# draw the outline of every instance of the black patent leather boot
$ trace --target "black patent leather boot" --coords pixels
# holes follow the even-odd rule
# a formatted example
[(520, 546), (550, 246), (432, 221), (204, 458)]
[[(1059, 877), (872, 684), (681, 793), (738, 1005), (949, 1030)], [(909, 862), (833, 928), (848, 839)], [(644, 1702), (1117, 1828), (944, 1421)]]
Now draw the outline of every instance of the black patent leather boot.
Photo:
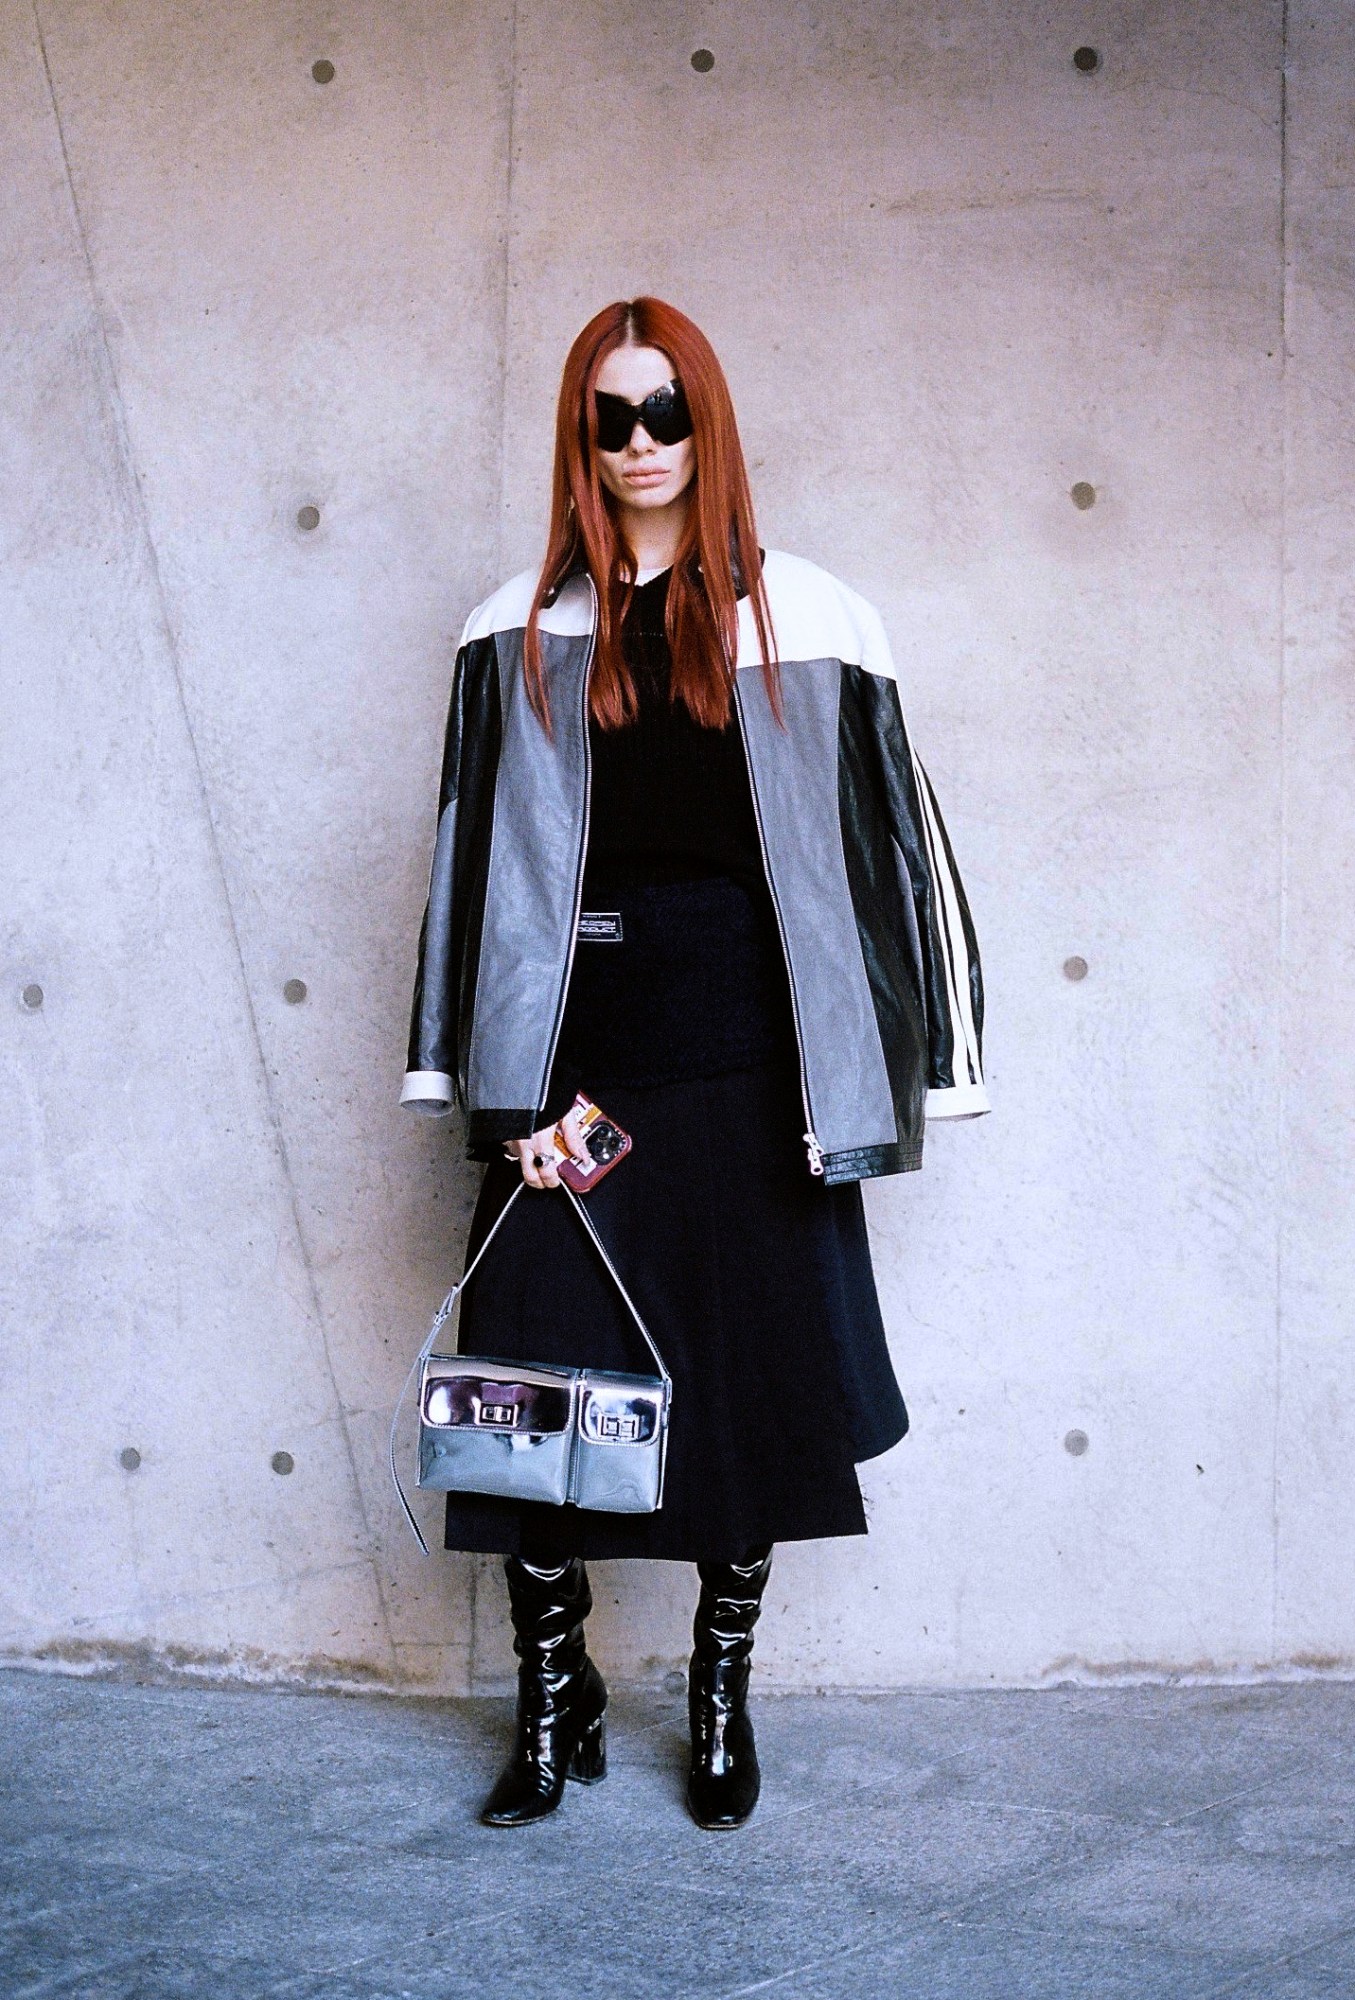
[(747, 1700), (753, 1637), (771, 1567), (770, 1547), (740, 1563), (699, 1563), (701, 1590), (693, 1629), (695, 1644), (689, 1675), (689, 1711), (692, 1751), (687, 1803), (692, 1816), (703, 1829), (723, 1829), (741, 1826), (752, 1813), (760, 1792), (760, 1773)]
[(585, 1650), (584, 1622), (593, 1604), (584, 1563), (577, 1558), (558, 1568), (531, 1565), (509, 1556), (505, 1565), (519, 1666), (516, 1740), (510, 1758), (481, 1811), (482, 1822), (496, 1826), (520, 1825), (542, 1818), (558, 1808), (567, 1778), (583, 1783), (599, 1782), (606, 1774), (605, 1737), (606, 1686)]

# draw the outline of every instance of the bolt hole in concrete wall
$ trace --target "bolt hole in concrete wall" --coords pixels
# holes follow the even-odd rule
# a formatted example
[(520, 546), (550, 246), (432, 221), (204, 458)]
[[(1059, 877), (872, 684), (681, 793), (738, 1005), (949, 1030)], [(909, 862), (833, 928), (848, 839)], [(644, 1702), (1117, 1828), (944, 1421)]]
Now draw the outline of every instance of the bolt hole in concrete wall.
[[(863, 1473), (872, 1532), (849, 1547), (783, 1549), (758, 1648), (765, 1684), (950, 1684), (1143, 1671), (1258, 1672), (1355, 1658), (1355, 1522), (1349, 1190), (1355, 1093), (1349, 994), (1351, 509), (1346, 404), (1355, 354), (1343, 274), (1355, 216), (1347, 154), (1355, 18), (1334, 0), (1284, 14), (1278, 0), (1098, 9), (1029, 10), (992, 0), (770, 0), (689, 17), (621, 6), (332, 8), (306, 26), (286, 8), (68, 4), (4, 18), (0, 134), (6, 201), (4, 404), (5, 859), (2, 1141), (19, 1199), (5, 1204), (6, 1448), (0, 1452), (1, 1648), (21, 1658), (68, 1639), (189, 1651), (264, 1672), (458, 1691), (512, 1671), (495, 1566), (412, 1555), (386, 1486), (381, 1429), (417, 1339), (459, 1265), (475, 1185), (454, 1130), (395, 1110), (456, 636), (469, 609), (541, 550), (554, 392), (567, 340), (605, 299), (653, 288), (694, 313), (729, 366), (766, 541), (826, 565), (882, 609), (911, 723), (963, 866), (988, 969), (992, 1119), (931, 1130), (925, 1170), (865, 1191), (883, 1307), (914, 1425), (907, 1442)], [(678, 1568), (599, 1569), (595, 1629), (609, 1671), (655, 1677), (686, 1653), (692, 1579)], [(99, 1392), (84, 1387), (90, 1300), (99, 1307)], [(304, 1439), (305, 1469), (257, 1438)]]

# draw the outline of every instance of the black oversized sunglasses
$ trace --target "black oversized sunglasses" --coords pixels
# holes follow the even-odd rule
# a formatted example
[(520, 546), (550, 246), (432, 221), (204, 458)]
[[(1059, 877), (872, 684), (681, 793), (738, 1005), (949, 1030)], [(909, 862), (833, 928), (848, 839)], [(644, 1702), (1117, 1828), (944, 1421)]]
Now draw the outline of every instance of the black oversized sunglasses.
[(692, 436), (693, 424), (681, 383), (675, 379), (646, 396), (641, 403), (633, 404), (623, 398), (597, 391), (595, 395), (598, 448), (608, 452), (620, 452), (628, 446), (638, 422), (657, 445), (671, 446)]

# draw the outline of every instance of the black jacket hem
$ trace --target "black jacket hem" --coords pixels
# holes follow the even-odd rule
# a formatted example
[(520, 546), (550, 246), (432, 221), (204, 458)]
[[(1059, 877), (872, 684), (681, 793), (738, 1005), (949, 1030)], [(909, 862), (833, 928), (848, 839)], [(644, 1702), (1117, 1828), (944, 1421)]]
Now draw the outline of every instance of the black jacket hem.
[(919, 1141), (844, 1150), (825, 1155), (823, 1159), (823, 1177), (827, 1186), (918, 1170), (922, 1167), (923, 1143)]
[(467, 1122), (466, 1155), (470, 1160), (484, 1162), (492, 1160), (506, 1141), (529, 1138), (540, 1128), (541, 1114), (533, 1107), (517, 1109), (485, 1109), (472, 1111)]

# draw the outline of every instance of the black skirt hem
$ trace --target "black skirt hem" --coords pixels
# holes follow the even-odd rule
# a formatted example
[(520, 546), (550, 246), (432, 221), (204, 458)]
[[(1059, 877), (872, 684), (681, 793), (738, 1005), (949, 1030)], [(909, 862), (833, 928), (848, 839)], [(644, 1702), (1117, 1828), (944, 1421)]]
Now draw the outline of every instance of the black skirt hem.
[[(706, 1561), (737, 1561), (756, 1548), (785, 1543), (864, 1536), (869, 1531), (863, 1514), (859, 1524), (817, 1529), (800, 1525), (786, 1532), (755, 1526), (710, 1535), (668, 1547), (651, 1526), (660, 1516), (609, 1516), (568, 1506), (549, 1509), (555, 1533), (535, 1534), (522, 1505), (485, 1496), (448, 1496), (444, 1546), (448, 1552), (523, 1557), (529, 1560), (558, 1561), (578, 1556), (587, 1561), (652, 1560), (691, 1563)], [(628, 1545), (610, 1524), (617, 1521), (644, 1521), (647, 1531), (644, 1546)], [(464, 1498), (473, 1498), (473, 1510), (464, 1506)]]

